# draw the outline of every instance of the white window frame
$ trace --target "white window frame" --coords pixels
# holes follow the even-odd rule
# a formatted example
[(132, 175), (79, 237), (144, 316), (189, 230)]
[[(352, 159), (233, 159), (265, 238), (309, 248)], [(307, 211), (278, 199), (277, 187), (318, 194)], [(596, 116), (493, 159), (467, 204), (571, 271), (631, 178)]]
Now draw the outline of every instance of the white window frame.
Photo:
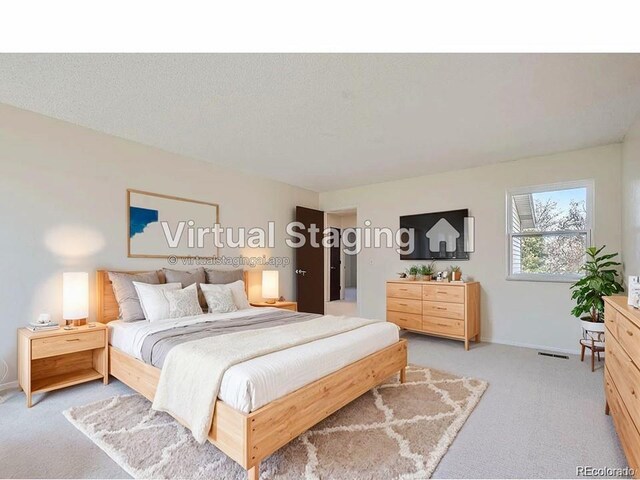
[[(526, 273), (512, 274), (513, 251), (513, 236), (538, 236), (541, 232), (521, 233), (513, 232), (512, 204), (514, 195), (531, 194), (579, 188), (586, 188), (586, 229), (579, 231), (571, 231), (571, 233), (586, 233), (586, 247), (593, 245), (594, 239), (593, 227), (595, 214), (594, 209), (594, 197), (595, 183), (593, 179), (586, 180), (570, 181), (550, 184), (520, 187), (508, 189), (506, 193), (506, 247), (507, 265), (506, 279), (514, 281), (528, 281), (572, 283), (581, 278), (582, 274), (536, 274)], [(557, 232), (544, 232), (543, 235), (555, 235), (567, 233), (565, 230)]]

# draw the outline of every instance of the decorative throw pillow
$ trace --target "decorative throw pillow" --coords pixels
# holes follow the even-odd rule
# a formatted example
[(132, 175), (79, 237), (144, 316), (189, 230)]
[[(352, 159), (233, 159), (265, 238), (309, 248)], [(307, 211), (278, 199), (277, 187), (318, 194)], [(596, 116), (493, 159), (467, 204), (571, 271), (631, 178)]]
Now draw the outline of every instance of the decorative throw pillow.
[(206, 283), (211, 284), (229, 284), (239, 280), (243, 280), (244, 276), (244, 272), (242, 269), (228, 270), (221, 270), (210, 268), (205, 269), (206, 275)]
[(227, 313), (236, 311), (238, 308), (235, 303), (232, 290), (226, 285), (211, 285), (205, 284), (201, 286), (208, 305), (208, 309), (209, 313)]
[[(165, 291), (177, 290), (181, 289), (181, 283), (172, 283), (157, 285), (153, 285), (136, 282), (132, 282), (138, 294), (143, 311), (147, 320), (151, 322), (169, 318), (169, 303), (165, 295)], [(195, 285), (193, 289), (195, 292)]]
[(224, 285), (211, 285), (207, 283), (201, 285), (200, 287), (204, 293), (205, 298), (207, 298), (207, 304), (209, 304), (209, 300), (207, 297), (207, 292), (217, 292), (221, 290), (230, 290), (233, 297), (233, 302), (238, 310), (243, 310), (251, 307), (247, 298), (247, 295), (244, 290), (244, 282), (241, 280)]
[(194, 283), (186, 288), (179, 290), (165, 290), (164, 293), (169, 305), (169, 318), (178, 318), (198, 315), (202, 315), (203, 312), (198, 299), (198, 295), (197, 284)]
[(144, 320), (145, 316), (136, 290), (133, 284), (134, 281), (146, 284), (159, 284), (160, 282), (157, 272), (152, 271), (143, 273), (133, 274), (114, 272), (108, 272), (109, 278), (111, 280), (115, 298), (119, 306), (119, 316), (125, 322), (130, 322), (140, 320)]
[(198, 285), (198, 297), (201, 307), (206, 307), (207, 305), (205, 298), (199, 287), (200, 284), (206, 283), (206, 277), (205, 270), (202, 266), (194, 269), (186, 271), (163, 268), (162, 271), (166, 279), (166, 283), (181, 283), (183, 287), (187, 287), (195, 283)]

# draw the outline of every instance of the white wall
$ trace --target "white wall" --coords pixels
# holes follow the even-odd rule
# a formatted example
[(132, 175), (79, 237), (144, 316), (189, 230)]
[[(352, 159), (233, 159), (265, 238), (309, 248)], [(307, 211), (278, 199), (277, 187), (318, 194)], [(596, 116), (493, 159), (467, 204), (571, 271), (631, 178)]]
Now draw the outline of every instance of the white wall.
[(624, 140), (622, 150), (623, 216), (622, 228), (623, 232), (623, 255), (625, 271), (625, 275), (640, 275), (640, 117), (631, 127)]
[[(576, 351), (580, 330), (577, 320), (569, 314), (572, 305), (568, 283), (506, 281), (505, 192), (507, 188), (582, 179), (595, 179), (595, 218), (594, 241), (598, 244), (606, 244), (610, 251), (621, 251), (621, 144), (600, 147), (497, 164), (483, 167), (329, 192), (320, 194), (320, 208), (327, 211), (356, 207), (360, 227), (368, 218), (374, 226), (397, 228), (400, 215), (468, 208), (476, 220), (476, 250), (468, 262), (459, 262), (465, 273), (482, 283), (482, 339), (496, 342), (545, 348), (564, 351)], [(366, 249), (358, 256), (358, 298), (360, 315), (367, 317), (385, 318), (385, 282), (407, 266), (393, 249)]]
[[(284, 184), (219, 168), (207, 163), (169, 153), (22, 110), (0, 104), (0, 202), (2, 267), (6, 274), (0, 290), (0, 359), (7, 361), (10, 371), (5, 383), (16, 379), (16, 329), (36, 317), (39, 312), (49, 312), (57, 319), (61, 318), (62, 272), (77, 270), (93, 272), (99, 268), (139, 270), (169, 267), (164, 259), (127, 259), (126, 189), (131, 188), (213, 202), (220, 204), (220, 221), (223, 226), (266, 226), (269, 219), (277, 222), (276, 248), (271, 252), (246, 250), (241, 253), (247, 256), (271, 255), (293, 257), (293, 251), (284, 244), (284, 225), (293, 219), (296, 205), (317, 208), (319, 194)], [(294, 277), (290, 266), (280, 274), (281, 292), (288, 298), (294, 298)], [(238, 256), (238, 251), (223, 248), (219, 254)], [(260, 297), (258, 274), (257, 289), (252, 289), (251, 297)]]

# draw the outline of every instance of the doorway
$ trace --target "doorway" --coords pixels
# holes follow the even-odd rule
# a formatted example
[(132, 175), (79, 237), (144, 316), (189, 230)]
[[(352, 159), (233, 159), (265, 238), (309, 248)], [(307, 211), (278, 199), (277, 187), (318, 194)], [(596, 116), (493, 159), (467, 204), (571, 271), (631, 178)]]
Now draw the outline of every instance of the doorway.
[(332, 230), (337, 241), (326, 250), (326, 284), (325, 289), (326, 305), (325, 310), (327, 314), (336, 315), (356, 316), (358, 311), (357, 304), (357, 255), (346, 254), (352, 244), (354, 234), (348, 230), (357, 226), (357, 212), (355, 208), (335, 211), (325, 213), (325, 225)]

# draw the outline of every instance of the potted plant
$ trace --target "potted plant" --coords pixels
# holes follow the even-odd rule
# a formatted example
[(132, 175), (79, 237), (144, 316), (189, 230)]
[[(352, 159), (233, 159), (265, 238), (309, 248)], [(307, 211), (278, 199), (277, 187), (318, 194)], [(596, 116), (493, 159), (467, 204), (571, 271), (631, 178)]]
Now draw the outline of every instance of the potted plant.
[(420, 265), (419, 270), (419, 276), (420, 274), (422, 280), (425, 281), (431, 281), (432, 279), (433, 274), (434, 274), (435, 265), (432, 261), (432, 263), (425, 265)]
[(623, 287), (616, 279), (619, 274), (616, 268), (620, 263), (613, 260), (619, 253), (600, 255), (606, 246), (599, 247), (590, 247), (586, 249), (587, 260), (580, 270), (584, 272), (583, 277), (571, 286), (572, 298), (577, 302), (571, 313), (575, 316), (580, 318), (583, 329), (587, 332), (594, 332), (599, 333), (604, 332), (604, 302), (602, 297), (612, 295), (623, 291)]
[(455, 266), (453, 264), (450, 268), (451, 272), (452, 281), (460, 281), (462, 276), (461, 269), (459, 266)]
[(418, 274), (419, 268), (417, 265), (413, 265), (407, 269), (407, 279), (412, 281), (416, 280), (416, 275)]

